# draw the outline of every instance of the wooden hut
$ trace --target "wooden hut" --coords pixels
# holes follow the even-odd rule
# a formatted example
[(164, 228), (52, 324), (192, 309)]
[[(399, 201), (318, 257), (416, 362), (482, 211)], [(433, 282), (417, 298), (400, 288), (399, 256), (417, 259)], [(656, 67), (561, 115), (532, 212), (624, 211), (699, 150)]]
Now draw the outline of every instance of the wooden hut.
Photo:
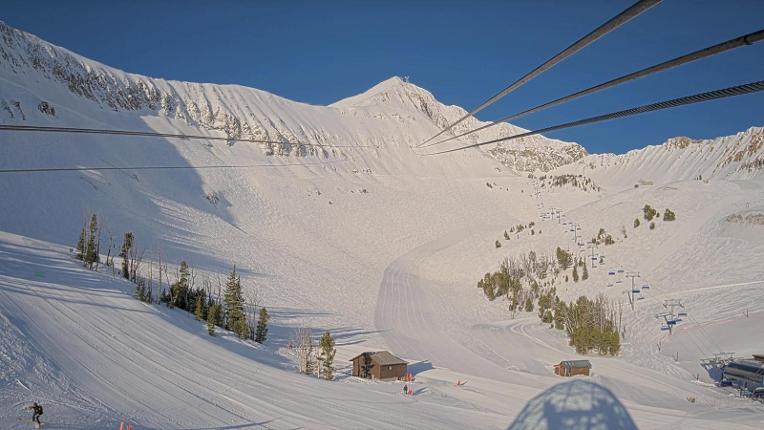
[(351, 360), (353, 364), (352, 375), (365, 378), (386, 380), (403, 378), (406, 374), (407, 370), (407, 362), (395, 356), (387, 351), (379, 351), (375, 352), (364, 352), (355, 357)]
[(565, 360), (554, 366), (554, 371), (556, 375), (563, 376), (568, 376), (581, 375), (590, 376), (590, 370), (592, 366), (589, 360)]

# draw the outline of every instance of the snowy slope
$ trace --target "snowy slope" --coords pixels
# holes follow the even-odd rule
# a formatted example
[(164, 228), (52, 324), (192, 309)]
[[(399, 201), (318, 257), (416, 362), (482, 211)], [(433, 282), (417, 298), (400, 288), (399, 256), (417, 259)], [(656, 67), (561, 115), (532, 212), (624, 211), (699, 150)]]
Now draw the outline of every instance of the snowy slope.
[(758, 177), (764, 170), (764, 127), (752, 127), (735, 135), (708, 139), (692, 139), (685, 137), (672, 138), (660, 145), (652, 145), (620, 155), (610, 154), (589, 155), (560, 168), (551, 174), (565, 173), (582, 174), (595, 180), (606, 180), (616, 177), (620, 184), (638, 184), (642, 182), (651, 182), (658, 183), (678, 180), (722, 178), (733, 179)]
[[(616, 395), (639, 428), (761, 428), (762, 408), (695, 381), (698, 358), (723, 348), (751, 354), (750, 335), (763, 316), (764, 226), (755, 222), (764, 211), (764, 182), (756, 163), (761, 157), (761, 128), (706, 142), (681, 140), (620, 155), (588, 155), (581, 146), (536, 136), (489, 152), (469, 151), (423, 158), (412, 147), (464, 113), (460, 107), (440, 105), (430, 93), (395, 77), (330, 106), (310, 106), (246, 87), (169, 81), (125, 73), (80, 56), (0, 23), (0, 123), (148, 130), (276, 140), (279, 144), (2, 132), (0, 167), (258, 165), (252, 168), (217, 169), (93, 171), (0, 175), (0, 307), (0, 428), (19, 428), (17, 406), (38, 398), (50, 405), (48, 419), (64, 428), (111, 428), (124, 416), (147, 428), (502, 428), (540, 422), (539, 404), (559, 407), (561, 392), (590, 393), (623, 415), (608, 393)], [(552, 206), (580, 225), (585, 239), (602, 227), (615, 234), (625, 224), (629, 235), (606, 250), (609, 266), (593, 271), (588, 282), (560, 286), (565, 299), (602, 292), (625, 300), (622, 289), (607, 288), (609, 267), (638, 270), (655, 288), (627, 318), (628, 341), (620, 358), (593, 357), (595, 387), (558, 386), (550, 365), (576, 356), (560, 335), (526, 312), (511, 320), (504, 302), (487, 302), (474, 284), (503, 258), (532, 250), (550, 252), (557, 246), (577, 248), (563, 222), (539, 217)], [(236, 263), (246, 289), (258, 289), (273, 315), (273, 334), (267, 347), (257, 348), (226, 338), (210, 338), (190, 316), (132, 300), (128, 286), (106, 274), (89, 272), (75, 265), (68, 252), (89, 212), (95, 212), (115, 239), (132, 230), (147, 260), (186, 261), (199, 270), (222, 275)], [(414, 399), (399, 396), (400, 384), (364, 383), (342, 375), (338, 383), (326, 383), (294, 374), (288, 358), (278, 352), (298, 325), (332, 331), (339, 337), (339, 364), (363, 350), (388, 349), (412, 361), (419, 384)], [(663, 298), (678, 294), (689, 303), (692, 318), (670, 339), (653, 318)], [(524, 171), (550, 175), (583, 172), (602, 188), (597, 193), (569, 187), (545, 189)], [(645, 203), (677, 211), (677, 221), (635, 231), (630, 225)], [(535, 221), (544, 234), (518, 236), (497, 250), (493, 244), (509, 226)], [(508, 124), (474, 136), (481, 140), (522, 131)], [(749, 303), (749, 318), (741, 319), (739, 308)], [(470, 380), (466, 387), (454, 387), (456, 379)], [(716, 340), (731, 329), (741, 334)]]

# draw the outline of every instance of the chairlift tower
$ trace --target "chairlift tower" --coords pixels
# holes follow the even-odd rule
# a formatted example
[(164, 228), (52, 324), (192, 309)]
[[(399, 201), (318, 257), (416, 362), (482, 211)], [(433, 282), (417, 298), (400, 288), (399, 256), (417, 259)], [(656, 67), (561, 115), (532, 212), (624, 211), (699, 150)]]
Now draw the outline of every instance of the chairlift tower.
[(595, 252), (597, 249), (597, 245), (596, 243), (592, 243), (590, 244), (591, 252), (591, 266), (592, 268), (596, 268), (597, 267), (595, 264), (597, 260), (597, 257), (595, 256)]
[(686, 312), (681, 312), (678, 313), (674, 311), (678, 308), (684, 310), (684, 305), (682, 304), (680, 299), (666, 299), (663, 304), (664, 308), (668, 310), (670, 309), (670, 313), (674, 316), (679, 316), (683, 313), (686, 315)]
[(656, 318), (660, 319), (664, 319), (670, 335), (672, 334), (672, 328), (675, 323), (675, 317), (671, 314), (667, 312), (664, 312), (656, 314)]
[(639, 272), (630, 272), (625, 274), (625, 276), (631, 278), (631, 288), (629, 291), (629, 297), (632, 310), (634, 310), (634, 305), (635, 299), (634, 294), (639, 292), (639, 291), (635, 289), (634, 283), (634, 279), (640, 277)]

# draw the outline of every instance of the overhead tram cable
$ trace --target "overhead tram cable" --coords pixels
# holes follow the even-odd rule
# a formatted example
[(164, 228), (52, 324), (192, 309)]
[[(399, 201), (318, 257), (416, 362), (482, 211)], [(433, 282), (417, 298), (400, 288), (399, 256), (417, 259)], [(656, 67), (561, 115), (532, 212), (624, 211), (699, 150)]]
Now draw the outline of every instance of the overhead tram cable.
[[(82, 167), (51, 167), (29, 168), (22, 168), (0, 169), (0, 174), (19, 173), (33, 173), (56, 172), (79, 171), (105, 171), (142, 170), (177, 170), (188, 169), (192, 170), (213, 169), (242, 169), (278, 167), (287, 167), (291, 166), (300, 167), (316, 167), (325, 166), (333, 163), (288, 163), (284, 164), (256, 164), (234, 165), (192, 165), (180, 166), (176, 165), (130, 166), (104, 166)], [(345, 160), (337, 160), (340, 162)]]
[(523, 76), (510, 85), (491, 97), (447, 127), (421, 143), (418, 147), (422, 146), (443, 134), (449, 131), (455, 126), (472, 116), (493, 104), (511, 92), (518, 88), (595, 41), (651, 8), (659, 3), (662, 0), (639, 0), (631, 6), (583, 37), (578, 40), (545, 62)]
[(483, 130), (493, 127), (499, 124), (550, 108), (573, 100), (588, 95), (631, 81), (673, 68), (684, 64), (702, 59), (744, 46), (751, 45), (764, 39), (764, 29), (734, 38), (718, 44), (695, 51), (667, 61), (633, 72), (591, 87), (539, 105), (521, 112), (512, 114), (472, 130), (467, 131), (461, 134), (452, 136), (436, 142), (421, 146), (423, 148), (441, 144)]
[(5, 124), (0, 124), (0, 131), (38, 132), (59, 133), (91, 134), (112, 135), (144, 137), (175, 138), (186, 140), (190, 139), (199, 140), (207, 140), (233, 142), (241, 142), (256, 143), (301, 145), (322, 148), (370, 148), (376, 146), (368, 145), (325, 145), (312, 143), (281, 141), (274, 140), (238, 138), (217, 136), (191, 135), (183, 134), (163, 133), (143, 131), (121, 130), (63, 127), (41, 126)]
[(628, 109), (569, 122), (527, 132), (505, 137), (490, 140), (447, 150), (421, 155), (426, 156), (438, 155), (486, 145), (568, 128), (641, 114), (671, 108), (723, 98), (743, 95), (758, 92), (764, 90), (764, 80), (711, 91), (649, 104)]

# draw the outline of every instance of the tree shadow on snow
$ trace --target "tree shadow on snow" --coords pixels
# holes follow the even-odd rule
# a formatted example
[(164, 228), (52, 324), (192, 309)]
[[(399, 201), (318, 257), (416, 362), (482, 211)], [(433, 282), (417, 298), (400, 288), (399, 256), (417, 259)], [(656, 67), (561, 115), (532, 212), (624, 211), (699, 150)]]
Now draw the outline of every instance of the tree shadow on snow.
[(636, 425), (623, 405), (610, 390), (598, 384), (579, 379), (568, 382), (562, 383), (549, 388), (529, 401), (507, 430), (550, 430), (559, 429), (582, 430), (637, 430)]

